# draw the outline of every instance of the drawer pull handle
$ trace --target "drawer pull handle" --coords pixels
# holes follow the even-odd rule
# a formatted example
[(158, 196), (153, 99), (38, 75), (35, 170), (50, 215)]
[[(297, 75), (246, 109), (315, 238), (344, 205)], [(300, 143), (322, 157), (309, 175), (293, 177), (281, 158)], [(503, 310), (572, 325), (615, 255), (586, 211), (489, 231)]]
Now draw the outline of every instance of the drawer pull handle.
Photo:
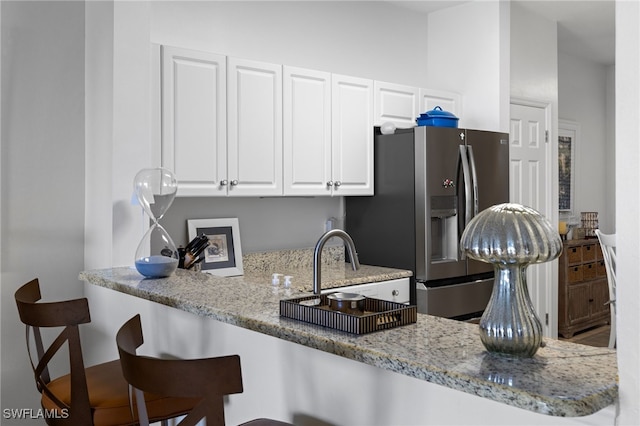
[(399, 294), (399, 290), (396, 289), (392, 291), (392, 296), (398, 296)]

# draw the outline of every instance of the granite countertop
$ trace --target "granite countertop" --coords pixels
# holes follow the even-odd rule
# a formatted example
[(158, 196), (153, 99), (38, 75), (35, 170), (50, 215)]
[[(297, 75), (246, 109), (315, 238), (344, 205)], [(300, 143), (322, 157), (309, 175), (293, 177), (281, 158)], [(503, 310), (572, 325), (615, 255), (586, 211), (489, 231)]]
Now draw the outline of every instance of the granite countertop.
[[(480, 341), (477, 325), (427, 315), (419, 314), (416, 323), (388, 330), (361, 335), (353, 335), (279, 316), (279, 300), (310, 292), (311, 274), (304, 265), (298, 267), (286, 266), (286, 261), (282, 267), (267, 268), (250, 266), (241, 277), (219, 277), (204, 273), (178, 270), (168, 279), (145, 279), (132, 266), (81, 272), (79, 279), (97, 285), (296, 343), (388, 370), (531, 411), (556, 416), (582, 416), (591, 414), (614, 403), (618, 395), (616, 355), (614, 350), (574, 344), (553, 339), (544, 339), (545, 346), (531, 359), (516, 359), (488, 353)], [(325, 288), (399, 278), (412, 275), (409, 271), (363, 265), (360, 271), (353, 272), (349, 264), (335, 263), (323, 266), (322, 275)], [(273, 288), (270, 276), (274, 272), (294, 275), (292, 289)]]

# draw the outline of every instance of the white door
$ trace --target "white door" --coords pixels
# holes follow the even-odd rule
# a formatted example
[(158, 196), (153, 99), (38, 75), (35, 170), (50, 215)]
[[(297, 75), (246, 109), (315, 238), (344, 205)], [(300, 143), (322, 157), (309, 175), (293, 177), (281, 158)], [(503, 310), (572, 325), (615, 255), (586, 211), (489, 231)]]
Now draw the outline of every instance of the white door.
[(230, 196), (263, 196), (282, 195), (282, 69), (280, 65), (228, 57), (228, 175)]
[(205, 196), (226, 195), (226, 187), (220, 183), (227, 179), (226, 124), (226, 57), (221, 55), (167, 46), (162, 46), (162, 166), (173, 171), (179, 180), (178, 196)]
[(373, 81), (365, 79), (332, 74), (332, 182), (334, 195), (373, 195)]
[[(553, 144), (548, 138), (550, 126), (546, 106), (541, 105), (521, 104), (512, 102), (510, 112), (510, 201), (534, 208), (552, 222), (557, 215), (553, 214), (553, 185), (551, 163)], [(557, 337), (557, 268), (553, 268), (552, 261), (542, 264), (529, 266), (527, 270), (527, 281), (532, 302), (542, 323), (545, 336)]]
[(331, 77), (330, 73), (285, 66), (283, 70), (283, 115), (284, 126), (283, 130), (284, 144), (284, 195), (300, 195), (304, 196), (331, 195), (333, 187), (327, 184), (331, 179)]

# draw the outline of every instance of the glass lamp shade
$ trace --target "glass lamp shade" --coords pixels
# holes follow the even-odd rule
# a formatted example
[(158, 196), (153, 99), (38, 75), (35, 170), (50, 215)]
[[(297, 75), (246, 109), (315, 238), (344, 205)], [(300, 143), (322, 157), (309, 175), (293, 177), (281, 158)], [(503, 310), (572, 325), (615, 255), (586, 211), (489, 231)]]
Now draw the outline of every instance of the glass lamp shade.
[(135, 256), (135, 264), (137, 271), (146, 277), (155, 278), (170, 276), (178, 266), (179, 260), (178, 252), (174, 243), (169, 234), (158, 222), (163, 217), (175, 198), (177, 190), (177, 180), (171, 171), (162, 168), (144, 169), (139, 172), (134, 179), (134, 189), (140, 204), (153, 223), (143, 237), (137, 248)]
[(491, 297), (479, 323), (481, 341), (488, 351), (520, 357), (533, 357), (542, 344), (542, 326), (537, 316), (530, 298), (526, 281), (526, 269), (529, 264), (551, 261), (559, 256), (562, 250), (562, 243), (559, 235), (550, 222), (535, 210), (518, 204), (507, 203), (491, 207), (481, 212), (469, 222), (462, 235), (461, 248), (463, 255), (473, 259), (494, 264), (495, 273), (494, 284)]

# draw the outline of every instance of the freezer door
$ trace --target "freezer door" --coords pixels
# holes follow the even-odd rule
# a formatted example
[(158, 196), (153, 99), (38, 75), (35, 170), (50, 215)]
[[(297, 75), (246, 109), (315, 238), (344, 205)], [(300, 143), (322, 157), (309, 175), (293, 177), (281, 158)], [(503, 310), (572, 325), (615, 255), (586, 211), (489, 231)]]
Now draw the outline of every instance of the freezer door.
[(421, 126), (415, 128), (415, 161), (416, 179), (415, 183), (416, 201), (416, 278), (426, 281), (466, 275), (466, 261), (461, 259), (459, 244), (462, 229), (459, 225), (459, 218), (465, 213), (460, 211), (459, 196), (465, 185), (459, 180), (460, 158), (461, 146), (464, 147), (463, 129)]
[[(466, 130), (466, 144), (470, 146), (475, 167), (476, 180), (474, 185), (477, 190), (477, 206), (478, 212), (497, 204), (509, 202), (509, 139), (508, 134), (476, 130)], [(468, 266), (468, 274), (474, 274), (491, 271), (492, 267), (487, 263), (470, 260)]]
[(444, 286), (434, 287), (429, 287), (423, 283), (417, 283), (417, 311), (421, 313), (448, 318), (468, 318), (484, 311), (487, 305), (491, 295), (493, 286), (493, 279), (485, 279)]

